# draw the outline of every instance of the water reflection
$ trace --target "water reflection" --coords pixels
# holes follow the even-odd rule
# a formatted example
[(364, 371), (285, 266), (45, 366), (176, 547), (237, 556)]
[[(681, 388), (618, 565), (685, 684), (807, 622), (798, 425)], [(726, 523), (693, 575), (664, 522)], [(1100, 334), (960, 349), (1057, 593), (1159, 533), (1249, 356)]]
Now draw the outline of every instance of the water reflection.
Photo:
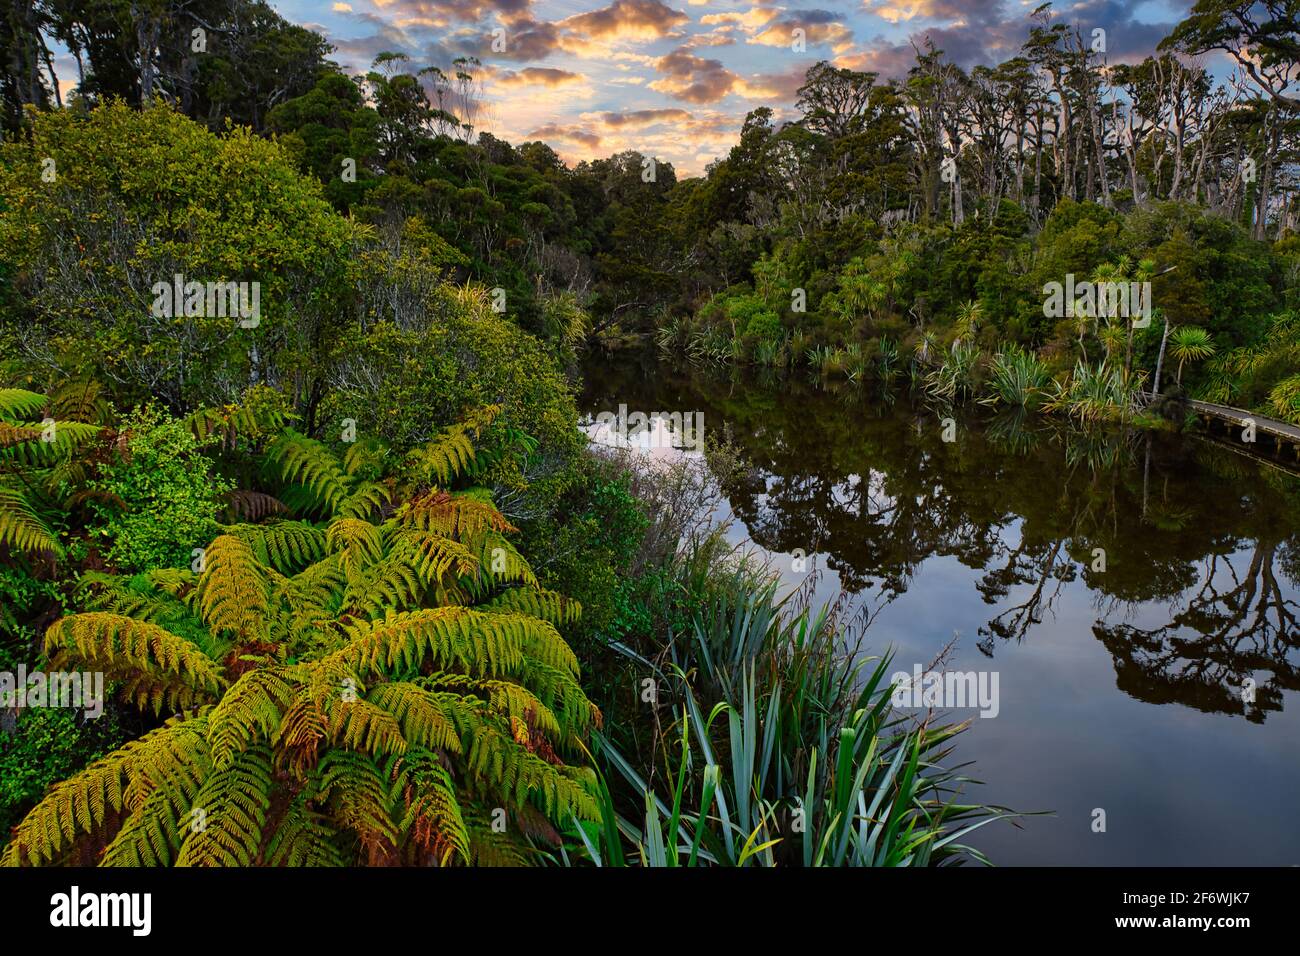
[(1196, 440), (1134, 432), (1088, 433), (1034, 415), (956, 415), (956, 440), (944, 441), (943, 412), (907, 402), (866, 401), (853, 389), (828, 394), (791, 381), (732, 380), (642, 363), (587, 370), (589, 412), (617, 399), (632, 407), (700, 409), (714, 435), (723, 427), (750, 466), (724, 488), (733, 511), (755, 543), (773, 553), (817, 553), (845, 589), (889, 602), (908, 592), (925, 561), (953, 558), (973, 574), (979, 651), (991, 659), (1037, 637), (1054, 620), (1057, 604), (1070, 588), (1085, 588), (1094, 614), (1091, 630), (1112, 658), (1117, 687), (1138, 702), (1178, 704), (1259, 723), (1283, 707), (1285, 690), (1300, 690), (1300, 479)]

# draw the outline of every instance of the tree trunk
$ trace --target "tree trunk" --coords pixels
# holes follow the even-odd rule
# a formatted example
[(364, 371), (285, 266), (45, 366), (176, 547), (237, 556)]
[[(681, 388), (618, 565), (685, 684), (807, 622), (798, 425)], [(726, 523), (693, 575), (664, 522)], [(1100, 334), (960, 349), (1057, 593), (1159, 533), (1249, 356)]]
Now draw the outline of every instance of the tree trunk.
[(1160, 395), (1160, 382), (1164, 359), (1166, 352), (1166, 345), (1170, 327), (1168, 317), (1166, 316), (1154, 379), (1153, 386), (1153, 395)]

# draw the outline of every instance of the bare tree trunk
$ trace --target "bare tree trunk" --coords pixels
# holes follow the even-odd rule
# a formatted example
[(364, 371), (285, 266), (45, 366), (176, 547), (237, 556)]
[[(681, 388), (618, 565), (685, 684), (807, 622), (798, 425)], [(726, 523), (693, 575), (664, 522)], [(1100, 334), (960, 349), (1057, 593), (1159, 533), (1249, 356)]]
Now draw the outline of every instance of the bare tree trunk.
[(1160, 395), (1160, 382), (1162, 371), (1164, 358), (1166, 353), (1166, 345), (1170, 327), (1168, 318), (1166, 314), (1164, 327), (1153, 384), (1153, 395)]

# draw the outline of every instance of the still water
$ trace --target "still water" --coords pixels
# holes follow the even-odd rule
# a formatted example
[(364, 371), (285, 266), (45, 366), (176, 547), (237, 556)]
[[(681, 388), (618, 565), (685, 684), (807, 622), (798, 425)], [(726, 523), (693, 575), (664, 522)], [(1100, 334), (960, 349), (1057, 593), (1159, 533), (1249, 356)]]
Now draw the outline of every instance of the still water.
[(997, 716), (981, 719), (975, 709), (951, 712), (952, 718), (973, 718), (954, 755), (980, 783), (968, 792), (972, 799), (1053, 814), (985, 827), (973, 841), (999, 865), (1300, 865), (1300, 479), (1202, 439), (1123, 432), (1092, 435), (1054, 420), (957, 412), (955, 440), (944, 442), (943, 414), (903, 396), (893, 401), (852, 388), (832, 394), (799, 381), (758, 379), (625, 358), (588, 364), (583, 411), (698, 412), (710, 437), (728, 436), (743, 451), (744, 472), (725, 486), (734, 540), (752, 542), (795, 587), (815, 567), (817, 599), (832, 600), (843, 590), (875, 616), (866, 635), (870, 653), (895, 650), (894, 671), (925, 667), (954, 639), (947, 669), (997, 673)]

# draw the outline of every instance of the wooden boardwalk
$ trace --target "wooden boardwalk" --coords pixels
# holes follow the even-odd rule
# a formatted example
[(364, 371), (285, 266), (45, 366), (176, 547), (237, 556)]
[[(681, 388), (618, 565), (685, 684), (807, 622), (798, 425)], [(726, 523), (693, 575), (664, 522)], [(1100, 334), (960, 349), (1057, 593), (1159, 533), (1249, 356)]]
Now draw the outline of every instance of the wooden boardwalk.
[[(1274, 419), (1237, 408), (1183, 397), (1181, 401), (1202, 418), (1222, 423), (1232, 430), (1236, 430), (1235, 443), (1243, 445), (1253, 444), (1242, 440), (1242, 434), (1253, 423), (1256, 440), (1261, 435), (1270, 437), (1279, 455), (1283, 448), (1289, 446), (1300, 458), (1300, 426)], [(1141, 395), (1143, 404), (1148, 404), (1157, 397), (1144, 391)]]

